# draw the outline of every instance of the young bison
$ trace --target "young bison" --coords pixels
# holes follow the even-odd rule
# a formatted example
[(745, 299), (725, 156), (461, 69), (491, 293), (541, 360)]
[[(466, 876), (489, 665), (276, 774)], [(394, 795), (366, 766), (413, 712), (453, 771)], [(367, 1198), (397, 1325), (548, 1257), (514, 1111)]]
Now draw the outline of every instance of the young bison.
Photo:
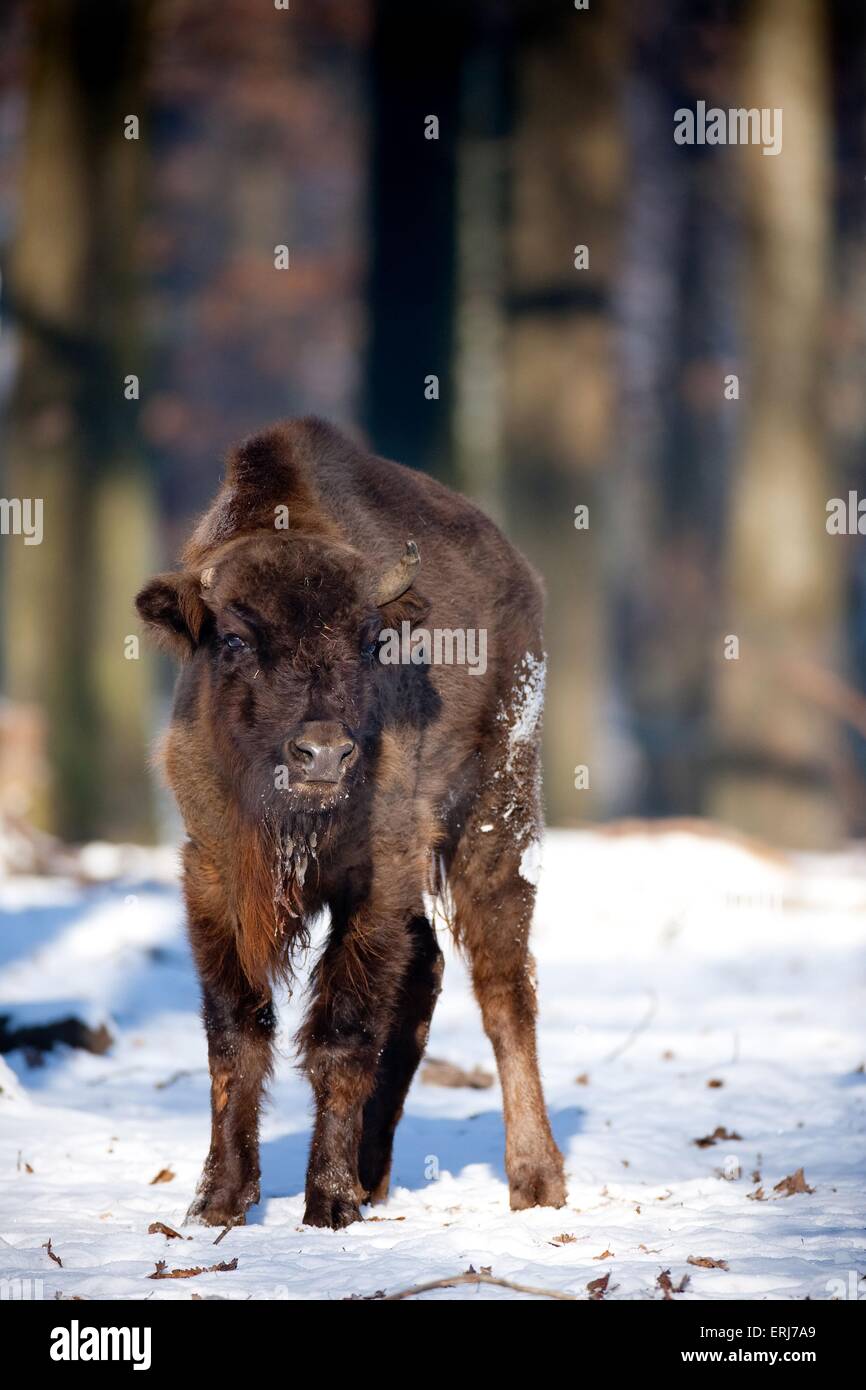
[[(312, 1003), (298, 1038), (316, 1109), (306, 1186), (305, 1223), (337, 1228), (359, 1219), (360, 1204), (387, 1196), (394, 1132), (426, 1042), (443, 962), (424, 904), (425, 893), (448, 890), (455, 938), (465, 953), (502, 1082), (511, 1207), (564, 1204), (563, 1164), (548, 1124), (536, 1058), (534, 989), (528, 943), (534, 900), (531, 867), (540, 830), (539, 731), (543, 692), (542, 591), (529, 565), (475, 507), (429, 477), (368, 455), (320, 420), (306, 419), (279, 425), (249, 440), (232, 456), (221, 490), (184, 550), (182, 569), (155, 577), (136, 598), (141, 618), (182, 662), (163, 762), (185, 821), (184, 884), (191, 940), (201, 980), (212, 1084), (212, 1141), (190, 1217), (218, 1227), (239, 1222), (259, 1197), (258, 1120), (263, 1088), (272, 1066), (272, 983), (290, 974), (293, 951), (306, 943), (310, 919), (327, 906), (331, 935), (314, 972)], [(487, 630), (487, 666), (386, 663), (378, 658), (381, 632), (424, 629)]]

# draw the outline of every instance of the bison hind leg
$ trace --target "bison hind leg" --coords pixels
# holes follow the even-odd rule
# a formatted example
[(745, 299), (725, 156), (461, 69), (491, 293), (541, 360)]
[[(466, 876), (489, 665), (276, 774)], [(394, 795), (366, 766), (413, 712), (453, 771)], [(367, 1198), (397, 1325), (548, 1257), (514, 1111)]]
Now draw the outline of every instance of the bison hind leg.
[(406, 927), (412, 939), (412, 954), (402, 986), (396, 1018), (377, 1069), (375, 1087), (364, 1108), (362, 1135), (359, 1153), (359, 1175), (362, 1187), (370, 1203), (384, 1202), (388, 1196), (394, 1136), (408, 1090), (425, 1048), (432, 1016), (441, 985), (443, 958), (433, 928), (425, 916), (417, 914)]
[(480, 1006), (484, 1027), (493, 1047), (501, 1080), (506, 1138), (505, 1165), (509, 1183), (511, 1208), (518, 1210), (537, 1205), (560, 1207), (566, 1203), (566, 1187), (562, 1156), (552, 1137), (540, 1079), (536, 1043), (536, 996), (533, 960), (528, 947), (535, 900), (534, 868), (537, 862), (541, 827), (537, 744), (534, 740), (500, 749), (463, 827), (448, 869), (456, 939), (469, 958), (474, 991)]

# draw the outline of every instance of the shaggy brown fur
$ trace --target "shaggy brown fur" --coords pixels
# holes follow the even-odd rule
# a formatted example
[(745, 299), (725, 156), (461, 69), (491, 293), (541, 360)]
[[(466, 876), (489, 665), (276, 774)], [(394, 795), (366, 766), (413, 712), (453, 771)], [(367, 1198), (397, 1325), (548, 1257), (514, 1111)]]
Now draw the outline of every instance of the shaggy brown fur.
[[(473, 982), (501, 1074), (506, 1128), (506, 1165), (513, 1208), (564, 1203), (563, 1165), (548, 1125), (536, 1060), (534, 991), (528, 943), (535, 891), (521, 871), (540, 832), (539, 723), (543, 669), (540, 584), (527, 564), (480, 511), (430, 478), (368, 455), (320, 420), (304, 419), (267, 430), (235, 452), (215, 502), (193, 533), (178, 572), (156, 576), (137, 597), (140, 616), (182, 663), (164, 763), (186, 824), (185, 886), (190, 936), (201, 979), (212, 1081), (212, 1140), (191, 1216), (216, 1226), (239, 1222), (259, 1194), (258, 1114), (272, 1059), (272, 984), (290, 973), (293, 951), (307, 940), (307, 923), (322, 908), (330, 909), (330, 939), (314, 971), (312, 1001), (298, 1039), (317, 1105), (306, 1188), (306, 1222), (336, 1228), (358, 1218), (361, 1203), (387, 1195), (394, 1130), (425, 1045), (443, 961), (423, 903), (435, 864), (438, 884), (448, 883), (457, 939), (470, 960)], [(377, 659), (378, 634), (405, 621), (430, 628), (487, 630), (487, 670), (482, 676), (460, 665), (386, 665)], [(382, 579), (414, 539), (423, 557), (416, 583), (383, 604)]]

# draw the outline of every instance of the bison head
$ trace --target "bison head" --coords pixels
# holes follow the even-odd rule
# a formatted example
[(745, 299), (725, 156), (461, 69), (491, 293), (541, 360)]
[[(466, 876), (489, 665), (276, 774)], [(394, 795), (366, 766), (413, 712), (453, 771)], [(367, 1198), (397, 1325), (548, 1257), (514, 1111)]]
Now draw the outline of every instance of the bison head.
[(203, 570), (157, 575), (137, 597), (138, 613), (172, 651), (189, 663), (190, 707), (204, 721), (220, 773), (249, 814), (287, 823), (304, 816), (308, 822), (332, 811), (362, 778), (377, 728), (377, 684), (385, 674), (376, 657), (381, 628), (418, 618), (428, 607), (412, 587), (420, 556), (412, 541), (390, 567), (374, 569), (357, 551), (340, 542), (260, 532), (231, 540), (211, 553)]

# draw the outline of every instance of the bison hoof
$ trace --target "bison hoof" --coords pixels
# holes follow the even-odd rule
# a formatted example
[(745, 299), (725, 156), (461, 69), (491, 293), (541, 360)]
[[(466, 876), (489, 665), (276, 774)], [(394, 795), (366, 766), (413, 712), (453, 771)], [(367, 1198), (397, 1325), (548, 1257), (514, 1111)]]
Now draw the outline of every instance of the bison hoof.
[(255, 1199), (234, 1198), (226, 1194), (202, 1194), (195, 1198), (186, 1215), (185, 1224), (197, 1224), (215, 1227), (245, 1225), (247, 1208), (254, 1204)]
[(510, 1205), (512, 1210), (524, 1210), (535, 1206), (562, 1207), (566, 1202), (566, 1185), (561, 1155), (556, 1150), (553, 1155), (546, 1156), (541, 1160), (521, 1160), (509, 1166)]
[(357, 1202), (350, 1198), (342, 1198), (323, 1193), (314, 1193), (308, 1197), (303, 1220), (305, 1225), (335, 1229), (340, 1229), (362, 1219)]

